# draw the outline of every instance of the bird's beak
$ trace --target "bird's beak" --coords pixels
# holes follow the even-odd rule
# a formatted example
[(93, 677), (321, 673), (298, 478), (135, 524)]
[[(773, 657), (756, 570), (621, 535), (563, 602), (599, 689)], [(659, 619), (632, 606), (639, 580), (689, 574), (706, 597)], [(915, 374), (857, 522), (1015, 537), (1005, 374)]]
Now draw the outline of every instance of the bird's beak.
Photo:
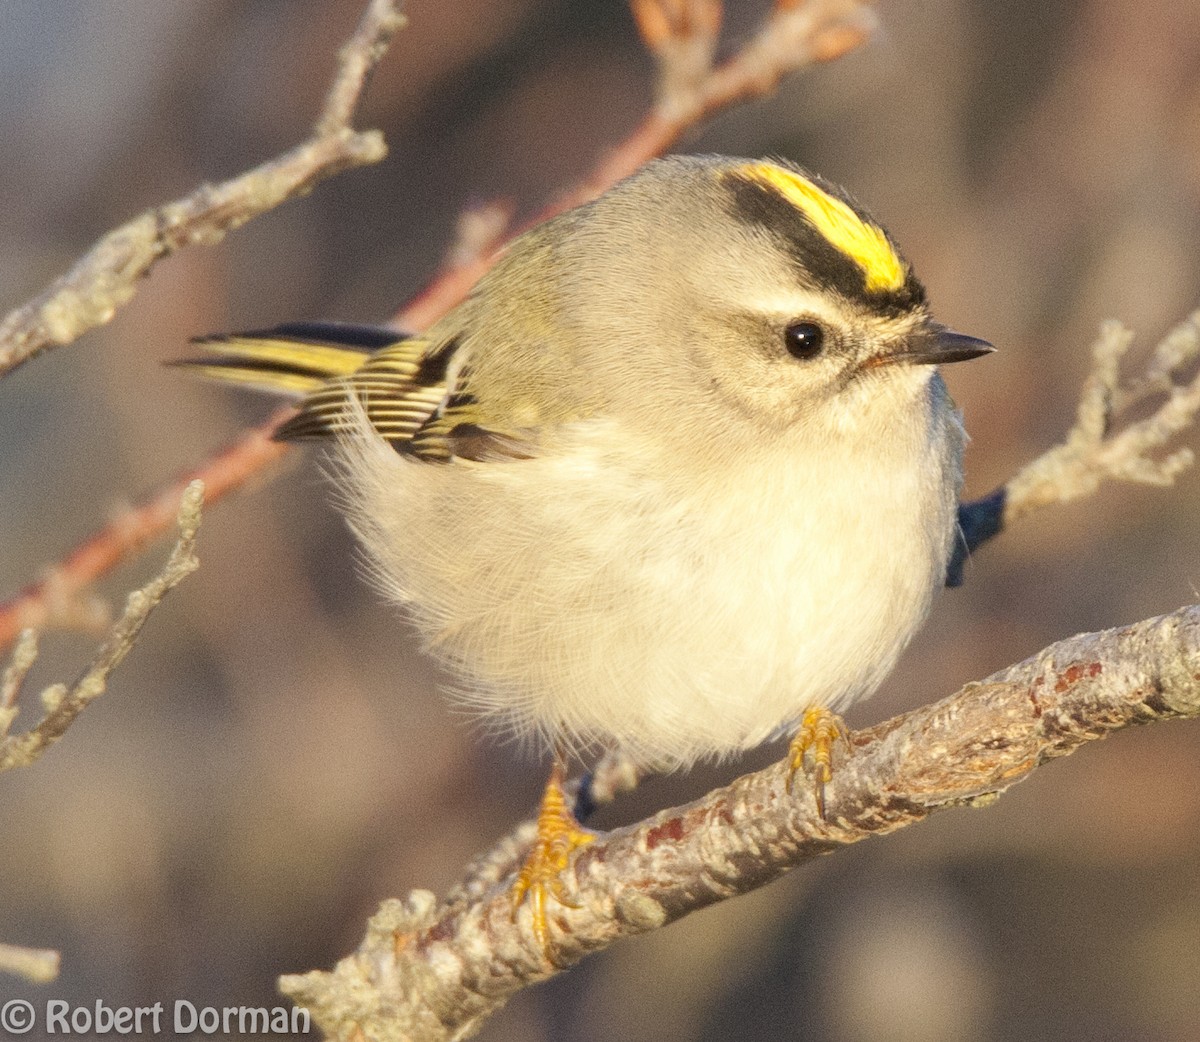
[(924, 333), (906, 342), (898, 349), (868, 359), (865, 368), (871, 368), (898, 363), (921, 365), (934, 365), (965, 361), (994, 352), (996, 348), (987, 341), (951, 330), (938, 324), (931, 323)]

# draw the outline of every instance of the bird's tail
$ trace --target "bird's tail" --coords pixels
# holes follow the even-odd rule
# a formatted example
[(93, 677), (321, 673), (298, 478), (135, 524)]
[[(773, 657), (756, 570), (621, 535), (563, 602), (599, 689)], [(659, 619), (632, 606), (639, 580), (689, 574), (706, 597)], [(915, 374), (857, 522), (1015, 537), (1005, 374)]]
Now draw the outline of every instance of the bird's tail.
[(282, 395), (301, 397), (311, 394), (331, 380), (352, 375), (378, 350), (405, 340), (405, 334), (384, 327), (331, 323), (289, 323), (265, 330), (199, 337), (192, 341), (212, 351), (211, 357), (183, 360), (171, 363), (212, 378)]

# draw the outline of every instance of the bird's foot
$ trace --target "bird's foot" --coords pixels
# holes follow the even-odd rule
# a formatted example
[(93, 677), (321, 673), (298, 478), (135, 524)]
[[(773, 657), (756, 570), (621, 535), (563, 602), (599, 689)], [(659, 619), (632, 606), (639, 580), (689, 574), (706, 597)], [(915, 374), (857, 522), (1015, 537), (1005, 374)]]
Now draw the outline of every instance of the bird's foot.
[(814, 782), (817, 808), (820, 818), (825, 819), (825, 785), (832, 779), (833, 771), (832, 755), (834, 743), (839, 739), (849, 744), (849, 732), (840, 716), (823, 707), (812, 707), (805, 711), (800, 727), (792, 739), (789, 749), (789, 770), (787, 780), (787, 792), (792, 794), (795, 777), (804, 768), (807, 758), (811, 763), (811, 774)]
[(568, 800), (563, 786), (565, 770), (561, 762), (556, 762), (542, 799), (538, 814), (536, 839), (511, 891), (513, 919), (527, 898), (532, 904), (532, 924), (535, 936), (548, 958), (550, 953), (547, 908), (547, 899), (551, 898), (568, 908), (579, 906), (571, 898), (562, 875), (576, 850), (593, 842), (597, 834), (581, 827), (568, 805)]

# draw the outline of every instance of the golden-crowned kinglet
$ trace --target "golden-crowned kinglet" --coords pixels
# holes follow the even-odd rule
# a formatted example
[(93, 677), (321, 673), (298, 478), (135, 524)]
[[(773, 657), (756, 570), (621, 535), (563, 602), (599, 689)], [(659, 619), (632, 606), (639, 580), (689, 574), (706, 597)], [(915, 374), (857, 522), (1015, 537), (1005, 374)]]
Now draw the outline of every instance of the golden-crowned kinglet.
[(840, 190), (789, 165), (720, 157), (675, 157), (653, 162), (594, 201), (555, 218), (517, 238), (467, 299), (425, 333), (408, 339), (388, 329), (300, 324), (208, 341), (224, 356), (203, 366), (207, 373), (301, 396), (298, 414), (278, 431), (283, 439), (334, 434), (342, 498), (384, 592), (407, 607), (428, 648), (463, 678), (460, 696), (496, 729), (561, 749), (619, 747), (645, 766), (673, 768), (746, 749), (795, 724), (812, 706), (838, 710), (874, 691), (918, 627), (944, 578), (954, 539), (963, 442), (960, 420), (934, 365), (977, 357), (991, 346), (931, 321), (924, 290), (883, 229)]

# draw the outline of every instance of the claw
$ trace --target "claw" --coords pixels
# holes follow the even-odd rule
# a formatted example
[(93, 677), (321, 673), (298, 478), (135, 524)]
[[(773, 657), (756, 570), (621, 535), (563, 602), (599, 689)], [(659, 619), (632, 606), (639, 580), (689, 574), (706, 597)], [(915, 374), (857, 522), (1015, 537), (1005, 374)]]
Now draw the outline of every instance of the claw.
[(561, 761), (555, 763), (541, 803), (537, 820), (537, 834), (533, 847), (512, 888), (512, 912), (514, 920), (523, 902), (532, 899), (532, 927), (537, 940), (548, 959), (550, 954), (549, 925), (546, 906), (548, 896), (567, 908), (580, 907), (571, 897), (563, 876), (576, 850), (594, 841), (596, 834), (581, 827), (570, 810), (563, 787), (564, 769)]
[(825, 820), (825, 786), (833, 777), (832, 757), (833, 745), (839, 738), (849, 746), (849, 732), (841, 718), (824, 707), (812, 707), (805, 711), (800, 728), (792, 739), (789, 749), (789, 768), (786, 785), (788, 795), (792, 794), (796, 775), (804, 768), (807, 755), (811, 752), (812, 775), (815, 786), (815, 795), (818, 813), (821, 819)]

